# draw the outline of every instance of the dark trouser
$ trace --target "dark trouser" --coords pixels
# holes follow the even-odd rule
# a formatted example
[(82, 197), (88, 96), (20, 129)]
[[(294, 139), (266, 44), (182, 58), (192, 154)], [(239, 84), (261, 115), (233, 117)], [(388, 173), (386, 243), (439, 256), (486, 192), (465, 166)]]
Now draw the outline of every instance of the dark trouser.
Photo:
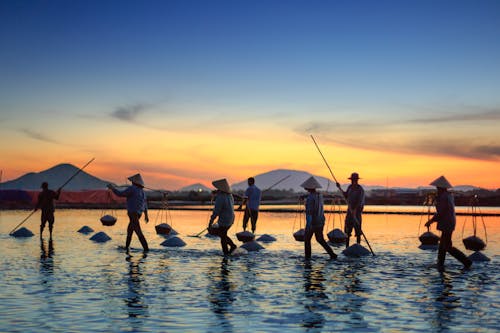
[[(234, 248), (235, 249), (237, 247), (231, 239), (227, 234), (228, 231), (231, 226), (219, 226), (219, 235), (220, 237), (222, 250), (224, 254), (230, 254)], [(228, 249), (228, 245), (230, 246)]]
[(447, 252), (449, 253), (458, 260), (465, 266), (471, 266), (471, 259), (467, 258), (465, 254), (456, 248), (452, 246), (452, 239), (451, 241), (453, 231), (443, 231), (440, 239), (438, 253), (438, 268), (442, 268), (444, 265), (446, 253)]
[(349, 247), (350, 238), (352, 233), (353, 228), (355, 231), (356, 241), (359, 245), (361, 241), (362, 230), (361, 227), (361, 214), (357, 214), (359, 215), (355, 219), (349, 211), (346, 217), (344, 228), (344, 232), (347, 234), (346, 241), (346, 247)]
[(139, 239), (144, 250), (147, 251), (149, 250), (147, 242), (142, 232), (139, 221), (141, 215), (137, 213), (133, 212), (128, 212), (129, 219), (130, 221), (127, 229), (126, 246), (125, 244), (126, 249), (128, 249), (130, 245), (133, 232), (135, 232), (137, 235)]
[(42, 233), (44, 229), (47, 222), (48, 222), (49, 226), (50, 237), (51, 236), (52, 236), (53, 227), (55, 220), (53, 211), (45, 211), (47, 212), (42, 211), (41, 216), (40, 235), (40, 237), (42, 237)]
[(308, 228), (306, 228), (304, 241), (305, 255), (305, 259), (311, 258), (311, 240), (314, 233), (316, 240), (319, 244), (323, 246), (323, 247), (330, 256), (331, 258), (335, 258), (336, 256), (332, 249), (327, 243), (324, 238), (323, 233), (324, 225), (319, 226), (315, 226)]
[(248, 208), (246, 208), (244, 213), (243, 222), (243, 230), (246, 230), (248, 221), (250, 219), (251, 221), (252, 233), (255, 233), (257, 220), (258, 218), (258, 210), (252, 210)]

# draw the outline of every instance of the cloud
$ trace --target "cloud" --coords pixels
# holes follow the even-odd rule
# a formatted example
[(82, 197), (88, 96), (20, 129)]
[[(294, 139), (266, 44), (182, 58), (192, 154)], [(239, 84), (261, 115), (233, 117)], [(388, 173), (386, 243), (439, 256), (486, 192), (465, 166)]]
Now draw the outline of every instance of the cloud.
[(134, 105), (133, 105), (118, 107), (113, 111), (110, 113), (111, 117), (124, 121), (131, 122), (135, 122), (140, 114), (144, 113), (150, 106), (147, 104), (136, 104)]
[(481, 121), (493, 121), (500, 120), (500, 110), (487, 110), (477, 113), (470, 112), (466, 113), (450, 114), (451, 113), (429, 117), (418, 118), (410, 120), (410, 122), (419, 123), (441, 123), (448, 122)]
[(59, 144), (59, 142), (41, 133), (30, 130), (25, 128), (26, 129), (21, 129), (19, 130), (20, 132), (25, 134), (29, 137), (33, 139), (41, 141), (50, 143)]

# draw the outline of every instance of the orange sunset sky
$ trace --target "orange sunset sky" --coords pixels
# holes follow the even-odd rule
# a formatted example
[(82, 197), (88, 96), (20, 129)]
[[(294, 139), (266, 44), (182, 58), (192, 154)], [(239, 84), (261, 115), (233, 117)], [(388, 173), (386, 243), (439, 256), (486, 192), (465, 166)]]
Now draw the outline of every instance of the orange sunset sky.
[(86, 171), (102, 179), (123, 184), (132, 173), (141, 172), (148, 186), (173, 190), (198, 182), (209, 186), (212, 180), (225, 177), (232, 183), (278, 168), (301, 170), (329, 178), (329, 172), (309, 135), (314, 135), (338, 180), (344, 184), (352, 171), (359, 172), (365, 185), (421, 187), (443, 174), (455, 185), (475, 185), (490, 189), (500, 188), (500, 26), (498, 2), (415, 2), (411, 7), (402, 2), (199, 2), (167, 1), (163, 2), (126, 2), (120, 5), (112, 2), (8, 3), (0, 4), (0, 40), (3, 50), (0, 54), (0, 127), (2, 181), (12, 180), (28, 172), (40, 172), (62, 162), (79, 166), (96, 157)]

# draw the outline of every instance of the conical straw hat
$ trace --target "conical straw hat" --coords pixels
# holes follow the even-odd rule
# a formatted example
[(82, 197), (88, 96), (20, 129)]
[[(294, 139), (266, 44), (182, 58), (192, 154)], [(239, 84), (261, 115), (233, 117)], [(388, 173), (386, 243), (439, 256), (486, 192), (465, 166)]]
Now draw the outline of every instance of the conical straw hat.
[(139, 173), (132, 176), (128, 177), (128, 181), (129, 180), (134, 184), (139, 185), (143, 187), (145, 186), (144, 182), (141, 175)]
[(223, 192), (227, 193), (231, 193), (231, 189), (226, 179), (224, 178), (225, 179), (221, 179), (213, 181), (212, 183), (215, 188)]
[(322, 187), (316, 179), (312, 176), (309, 178), (300, 185), (302, 187), (305, 189), (313, 189), (320, 188)]
[(442, 188), (451, 188), (453, 187), (449, 182), (444, 176), (440, 176), (440, 177), (436, 179), (432, 182), (429, 184), (431, 185)]

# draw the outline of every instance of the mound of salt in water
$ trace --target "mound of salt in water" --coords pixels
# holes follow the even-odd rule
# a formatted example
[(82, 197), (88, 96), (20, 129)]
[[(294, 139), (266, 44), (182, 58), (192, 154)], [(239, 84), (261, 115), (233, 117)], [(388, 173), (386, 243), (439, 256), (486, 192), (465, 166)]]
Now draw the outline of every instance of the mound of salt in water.
[(439, 241), (439, 236), (438, 236), (433, 233), (429, 231), (425, 232), (419, 237), (420, 242), (424, 245), (437, 245)]
[(231, 253), (231, 257), (232, 256), (238, 257), (241, 256), (248, 254), (248, 251), (245, 249), (241, 247), (240, 247), (236, 249)]
[(418, 248), (422, 249), (423, 250), (437, 250), (438, 248), (438, 244), (432, 245), (421, 244)]
[(490, 258), (489, 258), (485, 255), (482, 253), (478, 251), (476, 251), (468, 257), (470, 260), (474, 262), (474, 261), (479, 262), (490, 261)]
[(241, 246), (241, 247), (249, 252), (254, 251), (258, 251), (262, 249), (264, 249), (264, 247), (255, 241), (249, 241), (251, 242), (247, 242), (242, 245)]
[(155, 225), (155, 229), (157, 233), (157, 234), (168, 235), (172, 231), (172, 227), (169, 224), (165, 223), (160, 223), (162, 224)]
[(85, 234), (88, 234), (93, 232), (95, 231), (91, 228), (87, 226), (82, 226), (84, 227), (80, 228), (77, 232)]
[(463, 243), (466, 249), (469, 250), (475, 251), (479, 251), (483, 250), (486, 246), (485, 242), (478, 237), (476, 236), (471, 236), (463, 239)]
[(31, 232), (31, 231), (24, 227), (23, 227), (19, 229), (11, 234), (10, 234), (11, 236), (20, 238), (25, 237), (31, 237), (35, 235)]
[(99, 232), (95, 234), (89, 239), (91, 240), (98, 243), (103, 243), (108, 241), (112, 239), (105, 233), (103, 232)]
[(176, 236), (172, 236), (174, 237), (170, 237), (160, 244), (161, 245), (167, 247), (182, 247), (186, 245), (186, 244), (183, 240)]
[(342, 252), (345, 256), (354, 257), (358, 257), (365, 256), (370, 254), (370, 251), (361, 245), (356, 243), (357, 244), (352, 245), (349, 247), (343, 250)]
[(178, 232), (174, 229), (172, 228), (169, 235), (178, 235)]
[(305, 237), (305, 229), (302, 228), (294, 233), (293, 236), (297, 242), (298, 241), (303, 242)]
[(111, 215), (105, 215), (100, 218), (101, 223), (105, 226), (112, 226), (116, 223), (117, 219), (117, 218)]
[(239, 241), (246, 243), (254, 240), (255, 236), (252, 232), (248, 231), (244, 231), (236, 233), (236, 236)]
[(257, 241), (262, 242), (272, 242), (276, 241), (276, 238), (272, 236), (267, 234), (265, 234), (261, 235), (258, 239), (257, 237)]
[(331, 243), (345, 243), (347, 236), (343, 231), (337, 228), (327, 233), (327, 236)]

